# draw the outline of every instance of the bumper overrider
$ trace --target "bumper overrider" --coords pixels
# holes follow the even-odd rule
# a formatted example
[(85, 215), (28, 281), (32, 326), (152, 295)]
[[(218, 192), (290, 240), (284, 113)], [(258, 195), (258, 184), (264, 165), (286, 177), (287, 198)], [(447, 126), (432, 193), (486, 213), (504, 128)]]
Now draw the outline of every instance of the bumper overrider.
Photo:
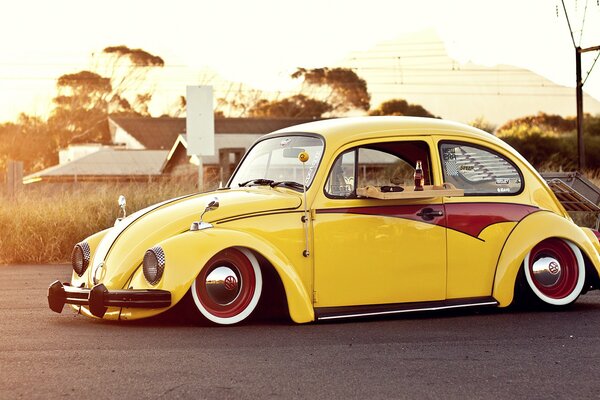
[(171, 294), (169, 291), (156, 289), (133, 289), (109, 290), (102, 284), (95, 285), (93, 288), (80, 288), (71, 286), (66, 283), (64, 284), (57, 280), (50, 285), (48, 289), (48, 301), (50, 309), (60, 314), (65, 304), (88, 306), (91, 313), (98, 318), (102, 318), (106, 312), (108, 307), (143, 308), (162, 308), (171, 306)]

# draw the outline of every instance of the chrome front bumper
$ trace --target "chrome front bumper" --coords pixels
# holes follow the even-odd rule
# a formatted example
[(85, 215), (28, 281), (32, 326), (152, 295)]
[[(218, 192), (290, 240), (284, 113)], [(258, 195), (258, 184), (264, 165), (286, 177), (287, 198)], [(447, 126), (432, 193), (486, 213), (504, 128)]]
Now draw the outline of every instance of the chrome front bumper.
[(162, 308), (171, 306), (171, 292), (157, 289), (134, 289), (108, 290), (103, 284), (99, 284), (91, 288), (79, 288), (64, 284), (57, 280), (50, 285), (48, 289), (48, 301), (50, 309), (60, 314), (65, 304), (88, 306), (91, 313), (98, 318), (102, 318), (106, 312), (108, 307), (147, 308)]

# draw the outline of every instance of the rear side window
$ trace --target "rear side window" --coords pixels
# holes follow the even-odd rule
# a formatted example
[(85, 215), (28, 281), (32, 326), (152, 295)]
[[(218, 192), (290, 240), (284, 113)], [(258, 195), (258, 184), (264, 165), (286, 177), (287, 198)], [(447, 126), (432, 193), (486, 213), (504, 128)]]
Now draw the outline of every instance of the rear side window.
[(521, 175), (516, 166), (504, 157), (490, 150), (476, 146), (458, 143), (442, 143), (440, 147), (444, 181), (454, 184), (458, 188), (464, 190), (465, 194), (482, 195), (509, 195), (521, 192), (523, 185)]

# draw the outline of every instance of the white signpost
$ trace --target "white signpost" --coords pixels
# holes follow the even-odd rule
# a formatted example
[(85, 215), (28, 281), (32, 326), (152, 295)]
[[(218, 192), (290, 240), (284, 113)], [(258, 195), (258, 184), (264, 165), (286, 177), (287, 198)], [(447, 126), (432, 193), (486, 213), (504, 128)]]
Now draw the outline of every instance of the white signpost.
[(186, 91), (186, 116), (187, 148), (187, 155), (191, 156), (193, 155), (197, 156), (199, 163), (198, 169), (199, 175), (198, 188), (200, 192), (203, 191), (203, 167), (202, 156), (211, 156), (215, 154), (214, 139), (213, 91), (211, 86), (187, 86)]

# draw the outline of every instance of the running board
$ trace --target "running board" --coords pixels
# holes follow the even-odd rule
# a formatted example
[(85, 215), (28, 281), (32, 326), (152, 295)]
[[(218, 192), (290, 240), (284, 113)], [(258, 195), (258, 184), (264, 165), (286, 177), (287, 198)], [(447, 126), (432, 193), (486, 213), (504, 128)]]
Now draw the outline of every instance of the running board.
[(415, 312), (434, 311), (472, 307), (497, 306), (499, 303), (492, 297), (479, 297), (475, 298), (456, 299), (428, 302), (421, 302), (390, 304), (355, 306), (329, 307), (315, 308), (315, 315), (317, 320), (327, 320), (389, 315)]

